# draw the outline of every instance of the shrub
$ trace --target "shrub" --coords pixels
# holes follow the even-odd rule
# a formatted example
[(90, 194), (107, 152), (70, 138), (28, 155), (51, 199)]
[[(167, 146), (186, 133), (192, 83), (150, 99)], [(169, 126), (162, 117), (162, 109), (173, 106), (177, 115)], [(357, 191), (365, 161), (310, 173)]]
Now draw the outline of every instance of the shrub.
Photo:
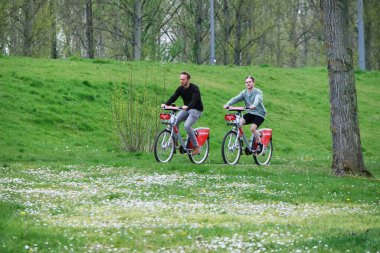
[(152, 151), (155, 137), (158, 129), (159, 123), (157, 119), (158, 109), (157, 102), (147, 96), (146, 91), (146, 86), (141, 93), (131, 87), (125, 90), (122, 86), (116, 87), (115, 85), (111, 98), (111, 107), (114, 127), (115, 129), (115, 137), (116, 143), (122, 150), (137, 152), (135, 151), (148, 152)]

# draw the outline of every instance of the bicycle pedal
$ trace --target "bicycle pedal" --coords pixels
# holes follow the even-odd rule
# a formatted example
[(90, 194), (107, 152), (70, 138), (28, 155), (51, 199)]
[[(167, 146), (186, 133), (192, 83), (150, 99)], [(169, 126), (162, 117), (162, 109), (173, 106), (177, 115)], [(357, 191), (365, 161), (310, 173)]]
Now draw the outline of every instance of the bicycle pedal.
[(179, 147), (179, 152), (182, 154), (186, 153), (186, 152), (182, 146)]

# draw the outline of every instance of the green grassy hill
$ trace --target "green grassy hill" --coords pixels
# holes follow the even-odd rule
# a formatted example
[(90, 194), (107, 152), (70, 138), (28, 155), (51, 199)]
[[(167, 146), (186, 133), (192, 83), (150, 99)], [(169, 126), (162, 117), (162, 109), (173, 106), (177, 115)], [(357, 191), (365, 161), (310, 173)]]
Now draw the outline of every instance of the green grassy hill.
[[(349, 252), (378, 252), (380, 248), (379, 153), (380, 143), (376, 137), (379, 130), (379, 72), (356, 72), (361, 134), (366, 165), (376, 179), (356, 177), (336, 177), (331, 174), (331, 136), (329, 128), (329, 107), (327, 71), (323, 68), (284, 69), (265, 66), (238, 67), (232, 66), (204, 66), (142, 62), (122, 62), (76, 59), (54, 60), (8, 57), (0, 57), (0, 252), (167, 252)], [(197, 125), (211, 127), (211, 154), (205, 165), (193, 165), (186, 155), (176, 155), (169, 164), (156, 163), (152, 153), (126, 152), (117, 148), (111, 110), (111, 102), (116, 88), (122, 86), (129, 96), (138, 101), (146, 93), (156, 108), (170, 96), (179, 83), (179, 72), (188, 70), (201, 89), (206, 111)], [(274, 155), (270, 166), (255, 166), (251, 156), (243, 156), (237, 166), (222, 165), (221, 142), (229, 127), (225, 125), (223, 104), (244, 88), (244, 80), (247, 75), (255, 75), (258, 88), (263, 90), (268, 116), (263, 126), (273, 128)], [(154, 126), (158, 116), (145, 122)]]
[[(0, 159), (1, 163), (24, 162), (102, 163), (128, 164), (128, 154), (116, 147), (112, 141), (114, 133), (112, 123), (110, 100), (115, 85), (128, 85), (141, 93), (146, 88), (148, 93), (158, 101), (157, 106), (168, 98), (178, 85), (179, 73), (184, 70), (192, 73), (192, 81), (200, 86), (205, 107), (205, 111), (197, 126), (209, 126), (211, 130), (211, 150), (209, 163), (221, 163), (220, 146), (223, 136), (229, 128), (225, 126), (223, 104), (244, 88), (244, 80), (247, 75), (254, 75), (256, 79), (256, 87), (264, 92), (264, 102), (268, 112), (267, 119), (262, 127), (273, 128), (274, 154), (272, 165), (284, 165), (296, 163), (317, 164), (329, 171), (331, 156), (331, 136), (329, 128), (329, 105), (327, 72), (325, 68), (311, 68), (291, 69), (262, 66), (237, 67), (233, 66), (201, 66), (186, 64), (164, 64), (148, 62), (124, 62), (76, 59), (56, 60), (8, 57), (0, 57)], [(379, 96), (380, 72), (357, 72), (355, 76), (358, 95), (360, 124), (362, 143), (366, 165), (371, 172), (380, 175), (379, 158), (380, 143), (377, 138), (379, 130)], [(252, 157), (246, 157), (241, 162), (252, 163)], [(153, 155), (135, 154), (145, 156), (154, 163)], [(189, 159), (177, 156), (173, 159)]]

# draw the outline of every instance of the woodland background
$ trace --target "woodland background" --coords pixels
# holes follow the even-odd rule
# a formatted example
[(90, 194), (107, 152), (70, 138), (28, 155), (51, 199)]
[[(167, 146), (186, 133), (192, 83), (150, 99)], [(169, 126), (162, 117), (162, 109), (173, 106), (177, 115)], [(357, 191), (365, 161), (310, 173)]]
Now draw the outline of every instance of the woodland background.
[[(0, 5), (0, 53), (7, 55), (59, 58), (78, 57), (99, 58), (123, 60), (148, 60), (164, 62), (178, 62), (204, 64), (209, 62), (210, 54), (210, 21), (210, 1), (198, 0), (65, 0), (1, 0)], [(280, 67), (324, 66), (326, 61), (319, 0), (236, 0), (232, 1), (222, 0), (214, 0), (215, 16), (215, 46), (216, 64), (225, 65), (270, 65)], [(365, 30), (366, 70), (380, 70), (380, 64), (380, 0), (364, 0), (363, 13)], [(350, 12), (350, 27), (355, 63), (357, 67), (357, 0), (348, 0)]]

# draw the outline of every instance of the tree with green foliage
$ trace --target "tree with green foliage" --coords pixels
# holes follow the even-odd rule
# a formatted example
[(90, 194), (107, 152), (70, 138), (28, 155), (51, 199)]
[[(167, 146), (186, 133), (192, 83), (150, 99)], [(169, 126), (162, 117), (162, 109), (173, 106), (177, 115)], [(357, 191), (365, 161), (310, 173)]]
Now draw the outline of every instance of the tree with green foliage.
[[(4, 54), (37, 57), (65, 58), (73, 56), (95, 58), (108, 58), (120, 60), (152, 60), (168, 62), (181, 62), (203, 64), (208, 62), (210, 51), (209, 17), (210, 8), (209, 1), (195, 0), (182, 0), (178, 1), (160, 0), (10, 0), (0, 2), (0, 45)], [(320, 20), (319, 0), (232, 0), (215, 0), (215, 56), (217, 64), (230, 65), (266, 65), (298, 67), (307, 66), (319, 66), (324, 63), (323, 30)], [(380, 22), (378, 16), (380, 5), (378, 0), (365, 0), (364, 5), (365, 47), (367, 69), (380, 69)], [(351, 0), (346, 2), (349, 7), (349, 26), (356, 37), (356, 2)], [(357, 44), (354, 37), (353, 61), (357, 64)]]
[(333, 153), (332, 170), (335, 175), (340, 176), (351, 174), (358, 174), (368, 176), (372, 176), (366, 169), (364, 162), (362, 151), (360, 136), (357, 100), (354, 75), (354, 70), (352, 54), (352, 48), (349, 29), (348, 10), (348, 0), (321, 0), (321, 7), (322, 10), (328, 67), (330, 92), (331, 127), (332, 137)]

